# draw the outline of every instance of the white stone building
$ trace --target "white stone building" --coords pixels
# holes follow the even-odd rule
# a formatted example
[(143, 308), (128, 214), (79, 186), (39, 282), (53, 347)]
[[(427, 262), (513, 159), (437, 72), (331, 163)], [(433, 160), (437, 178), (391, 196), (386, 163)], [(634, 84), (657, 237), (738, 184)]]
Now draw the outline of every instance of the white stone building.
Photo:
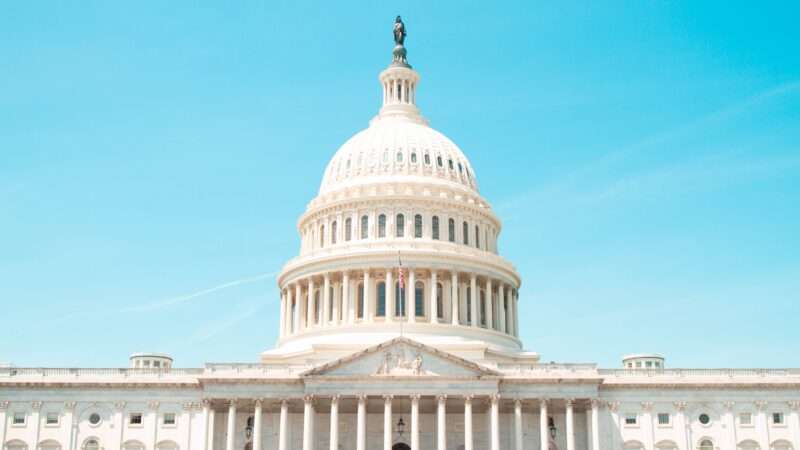
[(415, 105), (419, 75), (407, 64), (401, 38), (390, 66), (379, 75), (384, 102), (377, 116), (338, 150), (325, 171), (319, 193), (299, 219), (300, 255), (287, 263), (278, 279), (281, 299), (279, 341), (252, 364), (208, 364), (202, 368), (174, 368), (170, 357), (158, 354), (134, 354), (127, 369), (18, 368), (0, 365), (0, 444), (7, 450), (257, 450), (550, 449), (583, 450), (631, 449), (664, 450), (800, 449), (800, 369), (668, 369), (660, 355), (630, 355), (621, 369), (601, 369), (592, 364), (541, 363), (537, 353), (523, 351), (519, 336), (518, 302), (521, 280), (513, 265), (496, 252), (501, 223), (478, 190), (476, 174), (463, 152), (449, 139), (429, 126)]

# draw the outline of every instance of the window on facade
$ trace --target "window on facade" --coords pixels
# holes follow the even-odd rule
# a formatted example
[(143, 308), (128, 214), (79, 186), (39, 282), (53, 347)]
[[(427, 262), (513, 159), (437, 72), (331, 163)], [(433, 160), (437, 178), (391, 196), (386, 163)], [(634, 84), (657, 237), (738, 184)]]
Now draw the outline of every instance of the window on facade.
[(362, 319), (364, 316), (364, 287), (363, 283), (359, 283), (357, 291), (357, 318)]
[(161, 366), (161, 362), (159, 361), (153, 361), (153, 367), (156, 368), (160, 368)]
[(652, 368), (653, 366), (653, 365), (652, 361), (646, 361), (645, 366), (647, 368)]
[(637, 361), (636, 364), (636, 368), (641, 368), (642, 366), (642, 365), (641, 361)]
[(417, 238), (422, 238), (423, 228), (423, 220), (421, 215), (417, 214), (414, 218), (414, 237)]
[(784, 425), (785, 423), (784, 418), (784, 414), (780, 412), (774, 412), (776, 413), (772, 413), (772, 423), (775, 425)]
[(324, 247), (324, 238), (325, 228), (323, 224), (319, 229), (319, 244), (320, 248)]
[(53, 440), (47, 440), (39, 444), (39, 450), (61, 450), (61, 446), (57, 441)]
[(466, 314), (467, 322), (470, 323), (472, 322), (471, 309), (472, 300), (471, 295), (471, 288), (467, 286), (466, 293)]
[(451, 218), (448, 221), (448, 241), (451, 242), (455, 242), (455, 220)]
[(437, 319), (444, 319), (444, 306), (443, 291), (443, 287), (441, 283), (437, 283)]
[(132, 425), (142, 425), (143, 423), (143, 415), (140, 413), (131, 413), (129, 416), (129, 424)]
[(454, 168), (453, 160), (452, 159), (448, 159), (448, 166), (450, 170), (453, 170)]
[(741, 442), (737, 447), (737, 450), (760, 450), (760, 448), (757, 442), (750, 440), (749, 440)]
[(430, 155), (427, 153), (425, 153), (424, 156), (424, 162), (426, 165), (430, 165), (431, 161), (430, 159)]
[(88, 419), (90, 425), (98, 425), (101, 421), (102, 420), (101, 416), (97, 413), (91, 413)]
[(395, 282), (394, 312), (396, 316), (405, 317), (405, 289), (401, 289), (399, 281)]
[(166, 426), (175, 425), (176, 423), (176, 417), (175, 413), (165, 413), (163, 416), (163, 425), (168, 425)]
[(338, 229), (337, 224), (338, 226), (337, 221), (333, 221), (331, 225), (331, 244), (336, 244), (337, 240), (337, 233)]
[(46, 415), (46, 425), (55, 425), (59, 424), (60, 417), (59, 413), (55, 412), (48, 412)]
[(403, 161), (403, 155), (402, 151), (398, 151), (396, 154), (396, 160), (398, 163), (402, 163)]
[(379, 282), (377, 285), (377, 306), (376, 315), (379, 317), (386, 317), (386, 286), (385, 282)]
[(345, 241), (350, 241), (352, 238), (352, 219), (348, 217), (345, 221)]
[(437, 156), (437, 164), (439, 167), (443, 167), (443, 161), (441, 156)]
[(26, 414), (23, 412), (16, 412), (13, 414), (12, 423), (14, 425), (24, 425), (26, 422)]
[(710, 417), (708, 414), (704, 413), (703, 413), (698, 416), (698, 418), (699, 422), (703, 425), (708, 425), (710, 422)]
[(480, 299), (479, 306), (480, 310), (479, 313), (480, 321), (480, 325), (486, 327), (486, 298), (485, 291), (480, 290)]
[(635, 414), (630, 413), (625, 415), (625, 425), (636, 425), (637, 423), (637, 415)]
[(367, 239), (368, 235), (369, 219), (367, 215), (363, 215), (361, 218), (361, 223), (360, 238), (363, 239)]
[(469, 228), (468, 224), (465, 220), (463, 223), (463, 244), (468, 246), (469, 242)]
[(86, 441), (85, 446), (84, 444), (83, 450), (99, 450), (100, 446), (98, 441), (93, 439), (89, 439), (91, 440)]
[(434, 216), (433, 215), (431, 224), (432, 226), (432, 239), (437, 240), (439, 240), (439, 220), (438, 216)]
[(655, 361), (654, 364), (655, 368), (660, 368), (661, 366), (660, 362), (659, 361)]
[(6, 443), (4, 448), (8, 450), (27, 450), (27, 446), (24, 442), (17, 440), (13, 440), (7, 443)]
[(400, 214), (399, 213), (396, 217), (396, 231), (395, 236), (398, 237), (404, 237), (404, 215)]
[(421, 282), (417, 282), (415, 286), (415, 315), (419, 317), (425, 315), (424, 302), (424, 284)]
[(752, 415), (753, 414), (749, 413), (744, 412), (746, 413), (740, 413), (739, 416), (739, 421), (740, 425), (742, 425), (747, 426), (752, 425)]
[(475, 244), (476, 248), (480, 248), (480, 240), (479, 227), (477, 224), (475, 227)]
[(380, 214), (378, 218), (378, 238), (382, 238), (386, 237), (386, 217), (384, 214)]
[(658, 418), (658, 424), (661, 425), (669, 425), (670, 423), (670, 414), (668, 413), (658, 413), (657, 420)]
[(417, 163), (417, 156), (416, 152), (412, 152), (411, 155), (411, 162), (413, 163)]

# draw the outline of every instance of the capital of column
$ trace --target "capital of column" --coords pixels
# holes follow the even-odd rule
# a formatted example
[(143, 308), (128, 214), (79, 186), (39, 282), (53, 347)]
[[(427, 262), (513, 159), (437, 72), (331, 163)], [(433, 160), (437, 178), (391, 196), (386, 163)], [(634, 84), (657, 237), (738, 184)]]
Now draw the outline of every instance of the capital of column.
[(491, 404), (496, 404), (500, 401), (501, 395), (498, 393), (494, 393), (489, 395), (489, 400)]
[(764, 411), (766, 408), (768, 404), (768, 402), (767, 401), (759, 400), (760, 401), (755, 401), (754, 403), (758, 411)]
[[(77, 402), (73, 401), (69, 401), (64, 403), (64, 406), (66, 410), (74, 410), (77, 404)], [(6, 407), (8, 406), (8, 402), (5, 402)]]
[(337, 394), (331, 397), (331, 404), (334, 405), (338, 405), (338, 403), (340, 399), (341, 396)]
[(653, 407), (653, 402), (641, 402), (642, 409), (645, 411), (651, 411)]
[(198, 404), (193, 402), (185, 402), (182, 406), (183, 410), (189, 412), (193, 411), (197, 409)]
[[(620, 402), (616, 401), (612, 402), (606, 402), (607, 406), (610, 411), (615, 412), (617, 411), (620, 405)], [(652, 408), (652, 403), (650, 403), (650, 408)], [(645, 402), (644, 401), (643, 406)]]
[(724, 406), (726, 410), (731, 411), (735, 405), (735, 402), (733, 401), (723, 401), (722, 404)]
[(118, 401), (114, 403), (114, 406), (116, 410), (121, 411), (126, 407), (127, 403), (128, 402), (122, 401)]
[(465, 404), (471, 404), (474, 397), (475, 396), (471, 394), (467, 394), (462, 396)]
[(447, 398), (447, 395), (445, 394), (438, 394), (440, 395), (436, 395), (437, 404), (438, 403), (440, 404), (445, 402)]
[(310, 394), (306, 394), (308, 395), (304, 395), (303, 399), (305, 404), (313, 404), (314, 400), (315, 400), (315, 396)]
[(599, 408), (602, 406), (602, 401), (598, 399), (594, 398), (591, 398), (589, 402), (592, 409)]
[(159, 401), (152, 401), (148, 402), (148, 408), (153, 411), (157, 411), (159, 409), (160, 403)]
[(421, 396), (420, 394), (412, 394), (409, 396), (411, 400), (417, 402), (420, 400)]
[(210, 407), (211, 405), (211, 399), (207, 398), (203, 398), (201, 401), (203, 407)]
[(685, 410), (687, 406), (687, 402), (683, 401), (675, 401), (677, 402), (673, 402), (673, 406), (679, 411), (683, 411)]
[(540, 404), (540, 408), (544, 408), (547, 407), (547, 406), (550, 401), (548, 398), (542, 398), (539, 400)]
[(799, 401), (791, 400), (793, 401), (788, 401), (787, 404), (791, 410), (796, 411), (800, 410), (800, 401)]
[[(9, 401), (0, 401), (0, 410), (5, 410), (9, 407), (10, 403)], [(73, 401), (72, 403), (74, 403)], [(74, 406), (73, 407), (74, 409)]]
[(34, 411), (37, 411), (41, 409), (43, 402), (41, 401), (33, 401), (32, 403), (31, 401), (31, 406)]
[(575, 399), (573, 398), (566, 398), (565, 401), (565, 405), (570, 408), (573, 407), (575, 403)]
[(238, 398), (233, 398), (228, 400), (228, 406), (232, 408), (236, 408), (238, 406), (239, 400)]
[(262, 407), (263, 403), (263, 399), (261, 398), (256, 398), (254, 401), (254, 406), (257, 408)]
[(390, 394), (386, 394), (388, 395), (383, 395), (384, 403), (387, 404), (391, 404), (394, 396)]
[(514, 404), (515, 408), (521, 408), (522, 406), (523, 400), (520, 398), (515, 398), (514, 400)]
[(356, 397), (359, 402), (366, 402), (368, 398), (368, 396), (369, 395), (361, 393), (363, 394), (357, 394)]

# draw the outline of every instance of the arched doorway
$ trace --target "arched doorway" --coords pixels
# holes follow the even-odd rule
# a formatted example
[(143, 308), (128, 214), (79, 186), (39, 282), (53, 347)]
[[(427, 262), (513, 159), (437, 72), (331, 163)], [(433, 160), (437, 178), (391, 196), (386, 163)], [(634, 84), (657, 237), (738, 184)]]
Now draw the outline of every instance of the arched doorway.
[(411, 450), (409, 446), (407, 444), (403, 443), (398, 443), (393, 445), (392, 450)]

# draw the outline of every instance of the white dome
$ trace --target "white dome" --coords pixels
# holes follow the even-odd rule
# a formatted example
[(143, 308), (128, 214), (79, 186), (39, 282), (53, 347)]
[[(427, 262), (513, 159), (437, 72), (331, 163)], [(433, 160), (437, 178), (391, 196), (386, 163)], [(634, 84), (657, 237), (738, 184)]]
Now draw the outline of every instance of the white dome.
[(477, 193), (477, 187), (474, 172), (469, 162), (458, 146), (441, 133), (424, 124), (398, 117), (377, 117), (368, 128), (356, 134), (341, 146), (327, 166), (320, 188), (320, 194), (329, 193), (343, 188), (348, 188), (358, 185), (401, 181), (408, 182), (433, 182), (465, 188)]

